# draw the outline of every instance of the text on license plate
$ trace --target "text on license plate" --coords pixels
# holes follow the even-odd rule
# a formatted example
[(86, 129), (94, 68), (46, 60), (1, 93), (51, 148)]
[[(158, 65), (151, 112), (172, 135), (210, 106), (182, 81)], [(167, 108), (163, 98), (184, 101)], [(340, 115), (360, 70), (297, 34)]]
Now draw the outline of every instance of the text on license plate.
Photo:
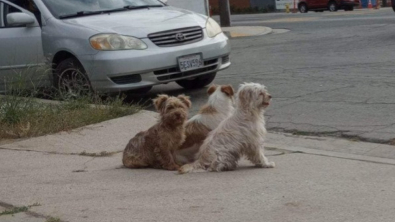
[(193, 70), (200, 68), (204, 66), (204, 64), (200, 54), (195, 54), (197, 55), (192, 55), (181, 57), (178, 60), (180, 71), (183, 72)]

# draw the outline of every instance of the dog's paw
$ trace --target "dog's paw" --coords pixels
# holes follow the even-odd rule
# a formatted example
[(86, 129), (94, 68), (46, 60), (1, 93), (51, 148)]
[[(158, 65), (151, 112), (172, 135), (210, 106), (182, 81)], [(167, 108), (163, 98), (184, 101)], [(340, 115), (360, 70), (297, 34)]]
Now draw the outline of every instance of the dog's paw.
[(179, 170), (180, 167), (177, 165), (170, 165), (172, 166), (168, 166), (164, 169), (171, 171), (175, 171)]
[(178, 169), (178, 173), (181, 174), (183, 174), (191, 172), (193, 169), (190, 164), (185, 164), (187, 165), (184, 165)]
[(275, 163), (274, 162), (270, 162), (268, 163), (263, 165), (263, 168), (274, 168), (275, 167)]
[(275, 167), (275, 163), (273, 162), (267, 162), (269, 163), (264, 164), (266, 163), (260, 164), (256, 164), (256, 167), (265, 168), (274, 168)]

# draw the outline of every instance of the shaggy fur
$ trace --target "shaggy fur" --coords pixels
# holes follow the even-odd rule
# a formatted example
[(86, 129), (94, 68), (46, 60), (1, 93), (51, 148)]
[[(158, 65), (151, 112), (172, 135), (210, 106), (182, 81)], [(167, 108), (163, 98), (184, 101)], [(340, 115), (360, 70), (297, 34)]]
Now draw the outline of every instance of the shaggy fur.
[(177, 97), (170, 97), (166, 95), (160, 95), (155, 99), (153, 101), (155, 106), (160, 115), (159, 122), (146, 131), (142, 131), (129, 141), (123, 153), (123, 166), (130, 168), (141, 168), (148, 167), (171, 170), (176, 170), (180, 167), (174, 162), (173, 155), (174, 150), (178, 148), (185, 141), (185, 122), (187, 118), (188, 111), (191, 106), (191, 103), (188, 97), (181, 95)]
[(211, 132), (202, 145), (198, 154), (198, 158), (194, 163), (184, 165), (179, 169), (179, 173), (187, 173), (197, 169), (203, 169), (211, 171), (222, 171), (233, 170), (237, 167), (237, 163), (241, 156), (245, 156), (254, 164), (258, 167), (271, 168), (275, 166), (274, 162), (269, 162), (264, 153), (264, 138), (266, 133), (264, 117), (264, 109), (269, 106), (271, 96), (267, 91), (265, 86), (255, 83), (245, 83), (240, 86), (237, 95), (236, 107), (232, 115), (223, 121), (216, 129)]
[(233, 104), (234, 91), (231, 85), (211, 85), (207, 91), (208, 95), (209, 95), (208, 102), (200, 109), (199, 113), (188, 120), (185, 127), (186, 129), (185, 131), (186, 139), (182, 146), (175, 153), (175, 158), (177, 163), (181, 165), (195, 161), (195, 156), (203, 142), (206, 138), (210, 131), (214, 129), (225, 119), (234, 111)]

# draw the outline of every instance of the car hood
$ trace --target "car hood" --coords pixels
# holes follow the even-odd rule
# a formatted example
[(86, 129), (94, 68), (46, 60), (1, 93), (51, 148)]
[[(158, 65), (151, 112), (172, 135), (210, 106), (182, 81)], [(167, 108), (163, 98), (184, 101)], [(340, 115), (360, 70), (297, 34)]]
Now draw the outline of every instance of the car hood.
[(175, 8), (168, 6), (169, 7), (133, 10), (122, 12), (118, 12), (107, 14), (87, 16), (70, 19), (64, 19), (63, 21), (71, 25), (81, 26), (98, 31), (98, 33), (115, 33), (132, 36), (139, 38), (146, 38), (149, 34), (162, 31), (187, 27), (196, 26), (205, 27), (206, 17), (202, 15), (194, 13), (190, 11)]

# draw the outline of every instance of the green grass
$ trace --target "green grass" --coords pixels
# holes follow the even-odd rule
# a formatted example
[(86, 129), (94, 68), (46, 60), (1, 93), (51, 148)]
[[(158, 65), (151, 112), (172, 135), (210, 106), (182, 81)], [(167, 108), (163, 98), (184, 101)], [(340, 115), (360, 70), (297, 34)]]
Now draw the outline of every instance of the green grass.
[(34, 203), (34, 204), (27, 206), (15, 207), (11, 209), (2, 211), (1, 213), (0, 211), (0, 216), (5, 215), (13, 215), (18, 213), (25, 212), (29, 210), (29, 208), (36, 206), (40, 206), (40, 204), (38, 203)]
[[(103, 98), (97, 95), (88, 95), (75, 97), (67, 99), (63, 98), (61, 102), (47, 102), (37, 99), (44, 92), (34, 85), (29, 87), (25, 86), (30, 82), (20, 78), (7, 85), (5, 95), (0, 95), (0, 141), (4, 140), (40, 136), (55, 133), (62, 131), (67, 131), (84, 126), (97, 123), (108, 120), (134, 114), (141, 110), (141, 106), (125, 104), (123, 102), (124, 98), (120, 96)], [(60, 97), (60, 92), (53, 89), (48, 89), (45, 91), (45, 97), (57, 101)]]
[(142, 109), (138, 106), (132, 105), (126, 105), (122, 103), (122, 98), (113, 98), (105, 100), (94, 100), (86, 98), (81, 98), (74, 100), (67, 101), (56, 104), (48, 103), (43, 103), (32, 97), (22, 97), (10, 95), (0, 98), (0, 140), (5, 139), (10, 139), (39, 136), (58, 132), (65, 131), (92, 124), (124, 116), (133, 114)]

